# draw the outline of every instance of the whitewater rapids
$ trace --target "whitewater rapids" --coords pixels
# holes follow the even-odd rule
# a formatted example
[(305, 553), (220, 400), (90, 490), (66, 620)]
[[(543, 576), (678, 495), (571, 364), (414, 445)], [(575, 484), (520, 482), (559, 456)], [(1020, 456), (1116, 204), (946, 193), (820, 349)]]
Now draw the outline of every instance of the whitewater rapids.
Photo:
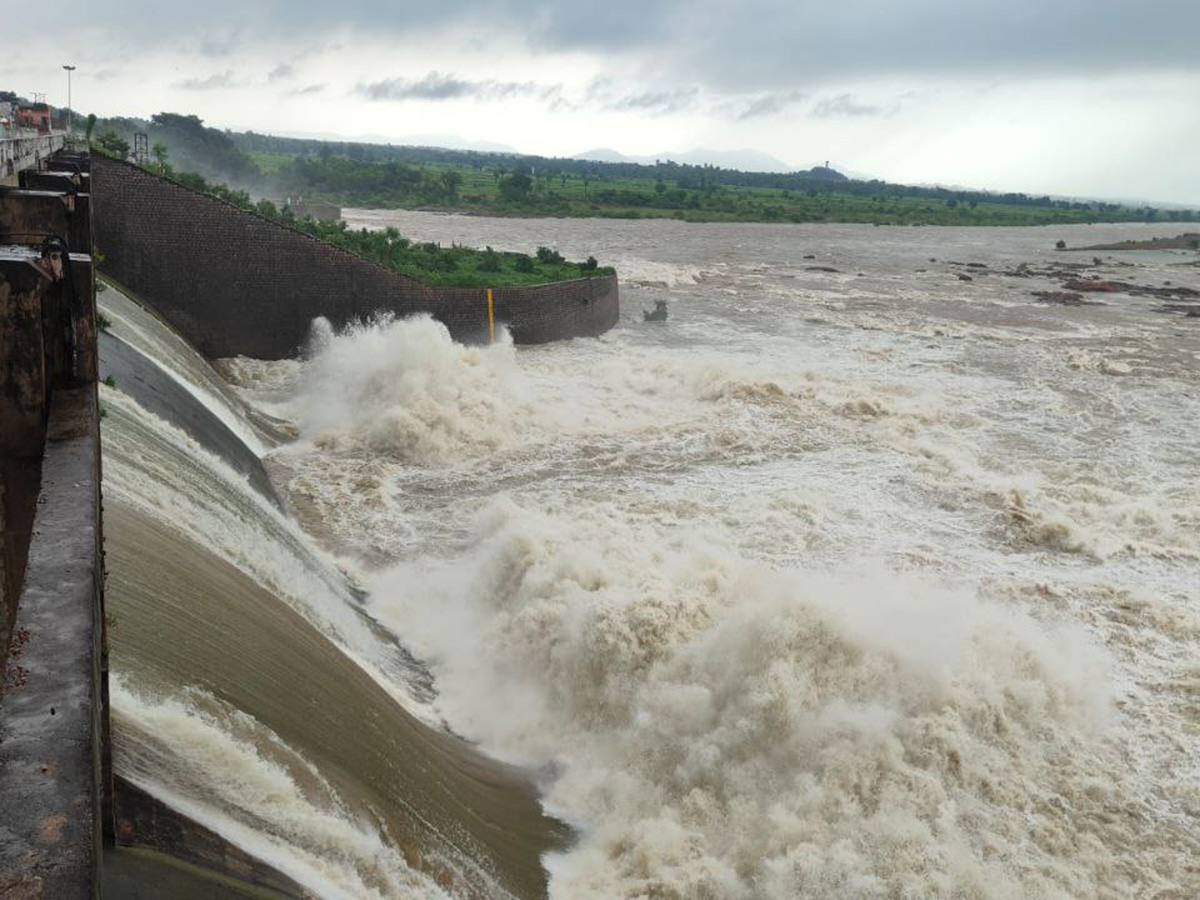
[[(360, 574), (371, 613), (432, 669), (437, 695), (411, 703), (496, 756), (543, 773), (545, 808), (579, 829), (575, 845), (547, 858), (552, 898), (1192, 897), (1200, 890), (1200, 491), (1193, 430), (1200, 419), (1200, 331), (1150, 298), (1118, 297), (1099, 307), (1048, 307), (1029, 295), (1056, 282), (1000, 275), (1020, 263), (1049, 264), (1060, 235), (1073, 245), (1130, 236), (1131, 228), (995, 229), (727, 226), (585, 221), (553, 224), (567, 256), (597, 255), (621, 269), (625, 320), (606, 337), (535, 348), (459, 346), (433, 320), (379, 320), (337, 332), (319, 321), (304, 361), (225, 360), (223, 370), (251, 405), (294, 424), (298, 439), (267, 454), (272, 480), (305, 527)], [(431, 239), (510, 248), (544, 242), (545, 223), (362, 212), (353, 224), (392, 224)], [(1186, 259), (1160, 255), (1104, 260), (1094, 273), (1148, 283), (1200, 281)], [(667, 326), (642, 325), (639, 310), (662, 298), (672, 306)]]

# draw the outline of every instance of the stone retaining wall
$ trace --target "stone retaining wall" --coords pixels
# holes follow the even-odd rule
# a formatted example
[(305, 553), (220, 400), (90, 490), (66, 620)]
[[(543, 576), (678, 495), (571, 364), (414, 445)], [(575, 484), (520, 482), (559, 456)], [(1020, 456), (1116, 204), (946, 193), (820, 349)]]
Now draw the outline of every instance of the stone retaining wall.
[[(305, 234), (124, 162), (98, 157), (92, 163), (95, 239), (104, 272), (150, 305), (211, 359), (239, 355), (268, 359), (289, 357), (302, 347), (313, 319), (322, 315), (337, 325), (383, 311), (404, 316), (426, 311), (445, 324), (458, 341), (486, 340), (488, 329), (486, 291), (482, 288), (440, 288), (423, 284)], [(508, 326), (516, 343), (534, 343), (601, 334), (617, 322), (620, 298), (615, 275), (529, 287), (494, 289), (496, 321)]]

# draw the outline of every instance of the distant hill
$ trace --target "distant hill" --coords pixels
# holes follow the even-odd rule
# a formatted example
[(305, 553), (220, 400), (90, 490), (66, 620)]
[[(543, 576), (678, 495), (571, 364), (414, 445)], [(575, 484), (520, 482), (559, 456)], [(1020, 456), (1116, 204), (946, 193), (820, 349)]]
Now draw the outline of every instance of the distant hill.
[(814, 166), (805, 173), (810, 178), (820, 179), (828, 181), (843, 182), (852, 180), (848, 176), (828, 166)]
[(785, 173), (795, 171), (796, 167), (766, 153), (753, 149), (723, 151), (701, 148), (689, 151), (667, 151), (651, 155), (626, 155), (610, 148), (598, 148), (574, 155), (573, 159), (615, 163), (633, 163), (652, 166), (659, 161), (664, 162), (671, 161), (684, 165), (711, 165), (726, 169), (753, 172)]

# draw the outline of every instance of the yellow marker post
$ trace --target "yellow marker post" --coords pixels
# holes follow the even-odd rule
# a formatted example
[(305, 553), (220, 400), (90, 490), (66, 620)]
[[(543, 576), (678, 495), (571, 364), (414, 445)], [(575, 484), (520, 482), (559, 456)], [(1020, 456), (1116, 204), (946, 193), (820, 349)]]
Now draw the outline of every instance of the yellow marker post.
[(492, 287), (486, 289), (489, 331), (489, 342), (495, 342), (494, 300)]

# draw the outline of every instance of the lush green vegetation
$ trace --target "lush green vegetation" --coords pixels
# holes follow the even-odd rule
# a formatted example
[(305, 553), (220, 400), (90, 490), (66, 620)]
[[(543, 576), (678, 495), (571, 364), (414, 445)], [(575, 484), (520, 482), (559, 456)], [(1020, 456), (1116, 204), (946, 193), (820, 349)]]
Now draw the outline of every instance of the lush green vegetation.
[(205, 127), (197, 117), (163, 113), (146, 120), (108, 119), (98, 122), (102, 142), (117, 153), (141, 129), (182, 168), (233, 184), (257, 196), (325, 201), (347, 206), (450, 209), (519, 216), (594, 216), (632, 218), (665, 217), (694, 221), (813, 222), (854, 222), (884, 225), (1024, 225), (1124, 221), (1192, 222), (1200, 219), (1198, 211), (1127, 207), (1112, 203), (1059, 200), (1048, 197), (906, 186), (879, 181), (852, 180), (824, 167), (787, 174), (747, 172), (669, 162), (647, 165), (344, 142), (332, 142), (220, 131)]
[(270, 157), (260, 153), (255, 157), (273, 172), (268, 181), (278, 194), (364, 207), (459, 209), (496, 215), (640, 218), (674, 218), (689, 221), (798, 222), (848, 222), (899, 225), (1033, 225), (1059, 223), (1161, 220), (1191, 221), (1192, 213), (1135, 210), (1114, 204), (1074, 202), (908, 187), (883, 183), (777, 176), (784, 184), (791, 177), (799, 187), (776, 187), (726, 182), (726, 176), (747, 174), (663, 164), (638, 177), (533, 169), (523, 166), (478, 168), (443, 163), (415, 165), (393, 161), (365, 162), (339, 156)]
[(229, 135), (234, 143), (249, 153), (277, 190), (342, 204), (389, 208), (451, 208), (505, 215), (668, 217), (696, 221), (860, 222), (882, 224), (1016, 225), (1113, 221), (1194, 221), (1200, 218), (1198, 211), (1124, 207), (1113, 203), (1070, 201), (1022, 194), (928, 188), (849, 179), (824, 167), (789, 174), (744, 172), (666, 161), (654, 166), (428, 148), (284, 138), (247, 132)]
[(414, 242), (404, 237), (394, 228), (374, 231), (349, 229), (343, 221), (326, 222), (296, 217), (288, 207), (279, 208), (269, 200), (254, 201), (248, 192), (208, 181), (196, 173), (177, 173), (164, 158), (147, 167), (195, 190), (200, 191), (335, 245), (395, 271), (438, 286), (493, 287), (540, 284), (549, 282), (612, 275), (613, 269), (599, 266), (593, 257), (581, 263), (567, 261), (556, 250), (540, 246), (534, 255), (498, 252), (489, 247), (479, 250), (456, 245), (445, 247), (433, 242)]

